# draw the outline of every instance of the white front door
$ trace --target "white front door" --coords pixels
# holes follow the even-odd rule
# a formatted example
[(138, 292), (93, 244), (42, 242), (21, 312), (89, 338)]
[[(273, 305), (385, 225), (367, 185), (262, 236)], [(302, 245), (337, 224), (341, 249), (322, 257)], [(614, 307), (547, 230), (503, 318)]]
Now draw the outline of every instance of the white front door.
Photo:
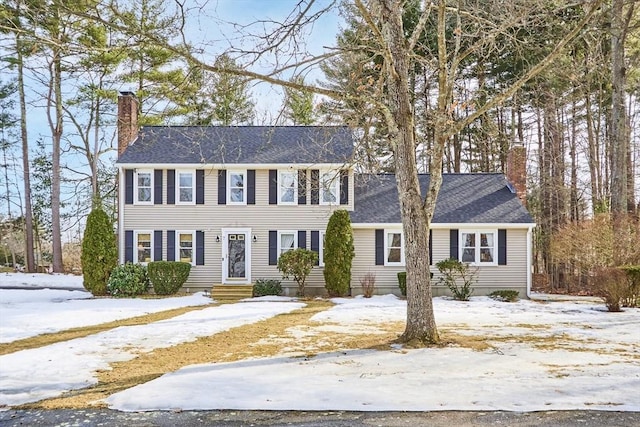
[(243, 228), (230, 228), (226, 229), (222, 229), (222, 284), (247, 284), (251, 283), (251, 241), (250, 237), (251, 229)]

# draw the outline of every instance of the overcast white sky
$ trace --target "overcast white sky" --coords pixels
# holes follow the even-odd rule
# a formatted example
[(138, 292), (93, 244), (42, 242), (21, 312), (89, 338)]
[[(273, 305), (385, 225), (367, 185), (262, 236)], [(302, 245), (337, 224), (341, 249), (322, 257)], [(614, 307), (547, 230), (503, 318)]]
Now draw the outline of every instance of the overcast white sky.
[[(314, 351), (313, 343), (328, 332), (343, 334), (379, 334), (383, 324), (405, 320), (407, 302), (390, 295), (369, 298), (333, 298), (335, 306), (314, 316), (307, 324), (287, 329), (290, 340), (285, 344), (265, 335), (260, 341), (280, 343), (280, 353), (273, 357), (256, 358), (230, 363), (192, 365), (108, 397), (108, 406), (122, 411), (195, 409), (334, 410), (378, 411), (499, 410), (514, 411), (581, 410), (640, 411), (640, 309), (628, 309), (621, 313), (607, 313), (602, 303), (594, 300), (502, 303), (483, 297), (473, 297), (469, 303), (442, 298), (434, 298), (435, 315), (441, 332), (453, 331), (464, 336), (482, 337), (491, 347), (481, 352), (455, 346), (427, 349), (406, 349), (396, 345), (391, 350), (348, 350), (329, 353)], [(110, 362), (132, 360), (137, 353), (178, 344), (300, 308), (305, 302), (275, 297), (210, 307), (146, 325), (121, 327), (77, 339), (0, 356), (0, 409), (31, 402), (95, 384), (97, 370), (108, 369)], [(18, 286), (32, 290), (0, 290), (0, 336), (4, 343), (42, 331), (50, 332), (71, 327), (62, 320), (70, 318), (75, 326), (121, 317), (165, 309), (164, 304), (173, 306), (209, 303), (204, 295), (162, 300), (92, 298), (81, 290), (81, 279), (65, 276), (0, 274), (0, 286)], [(33, 287), (50, 286), (54, 289), (33, 291)]]

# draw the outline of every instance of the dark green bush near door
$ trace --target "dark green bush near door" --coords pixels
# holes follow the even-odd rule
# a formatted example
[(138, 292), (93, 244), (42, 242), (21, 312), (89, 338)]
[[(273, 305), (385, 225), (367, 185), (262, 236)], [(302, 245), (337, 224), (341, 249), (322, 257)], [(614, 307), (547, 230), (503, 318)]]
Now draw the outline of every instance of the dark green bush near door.
[(189, 276), (191, 267), (191, 263), (172, 261), (157, 261), (148, 263), (148, 273), (149, 279), (153, 286), (155, 293), (161, 295), (169, 295), (177, 293)]

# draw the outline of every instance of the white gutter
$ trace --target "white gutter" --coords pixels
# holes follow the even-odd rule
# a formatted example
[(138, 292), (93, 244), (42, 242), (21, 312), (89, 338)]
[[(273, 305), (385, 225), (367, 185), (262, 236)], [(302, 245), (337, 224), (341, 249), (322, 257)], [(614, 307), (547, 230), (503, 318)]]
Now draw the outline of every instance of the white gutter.
[(124, 246), (125, 242), (124, 233), (124, 207), (125, 203), (124, 202), (125, 180), (124, 171), (122, 168), (118, 168), (118, 225), (117, 229), (118, 243), (118, 254), (119, 264), (124, 264)]

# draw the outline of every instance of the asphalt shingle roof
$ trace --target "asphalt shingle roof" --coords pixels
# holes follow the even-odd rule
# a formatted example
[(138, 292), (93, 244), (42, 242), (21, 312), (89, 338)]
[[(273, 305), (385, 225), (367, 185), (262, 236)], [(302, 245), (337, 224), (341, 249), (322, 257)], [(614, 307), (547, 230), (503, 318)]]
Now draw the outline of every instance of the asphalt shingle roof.
[[(507, 181), (503, 174), (493, 173), (479, 173), (475, 174), (444, 174), (442, 186), (437, 201), (432, 223), (534, 223), (533, 219), (514, 193), (507, 187)], [(364, 174), (355, 176), (355, 209), (351, 214), (351, 223), (401, 223), (399, 202), (395, 175), (370, 175)], [(425, 194), (430, 179), (428, 174), (419, 175), (422, 193)]]
[(325, 163), (345, 163), (350, 161), (354, 146), (351, 132), (347, 127), (307, 126), (228, 126), (150, 126), (141, 128), (138, 138), (124, 152), (117, 161), (121, 164), (196, 164), (201, 163), (230, 164)]

